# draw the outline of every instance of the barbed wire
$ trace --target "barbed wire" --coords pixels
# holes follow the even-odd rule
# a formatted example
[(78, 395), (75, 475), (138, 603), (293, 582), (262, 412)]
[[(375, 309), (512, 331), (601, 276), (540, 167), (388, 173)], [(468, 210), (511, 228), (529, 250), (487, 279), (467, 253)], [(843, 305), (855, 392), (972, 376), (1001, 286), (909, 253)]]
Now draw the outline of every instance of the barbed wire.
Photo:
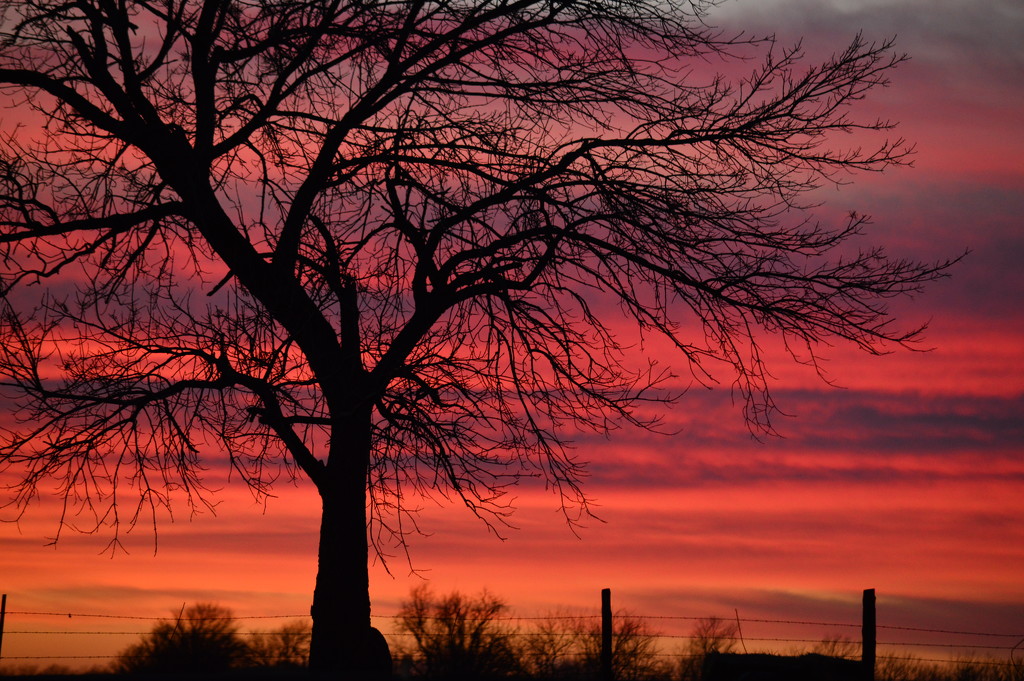
[[(948, 636), (982, 637), (1017, 640), (1014, 645), (1000, 645), (978, 642), (877, 641), (879, 647), (892, 649), (923, 648), (969, 651), (1010, 652), (1010, 661), (994, 659), (939, 659), (887, 654), (878, 654), (877, 659), (881, 661), (945, 664), (973, 664), (1002, 667), (1015, 666), (1011, 652), (1020, 647), (1024, 634), (986, 631), (946, 629), (878, 624), (876, 629)], [(18, 610), (6, 612), (8, 616), (87, 618), (124, 621), (224, 621), (309, 620), (309, 614), (244, 615), (216, 617), (189, 617), (134, 615), (101, 613)], [(860, 628), (861, 624), (807, 620), (704, 616), (627, 614), (631, 618), (644, 621), (705, 621), (716, 619), (726, 622), (831, 628)], [(505, 623), (599, 621), (602, 615), (565, 613), (539, 616), (510, 615), (486, 618), (464, 618), (468, 621), (488, 620)], [(5, 631), (6, 635), (65, 636), (147, 636), (152, 631), (57, 631), (42, 629)], [(114, 653), (105, 655), (4, 655), (2, 662), (45, 660), (55, 661), (88, 660), (110, 660), (121, 655)], [(723, 640), (786, 645), (823, 644), (823, 639), (723, 635)], [(502, 632), (510, 636), (588, 636), (590, 631), (512, 631)], [(661, 640), (695, 640), (701, 638), (700, 634), (665, 634), (653, 632), (651, 637)], [(683, 659), (695, 657), (683, 649), (675, 653), (655, 653), (660, 657)], [(239, 631), (239, 635), (248, 637), (271, 636), (277, 632)], [(397, 614), (373, 615), (373, 620), (400, 620), (402, 616)], [(389, 637), (406, 637), (412, 635), (398, 631), (388, 633)], [(437, 621), (451, 618), (431, 616), (425, 619)], [(845, 644), (858, 645), (856, 641), (842, 640)]]
[[(1019, 666), (1013, 662), (988, 659), (966, 659), (962, 660), (935, 658), (924, 658), (913, 656), (877, 655), (876, 660), (902, 661), (906, 662), (963, 665), (977, 665), (997, 667), (1014, 667)], [(115, 657), (126, 657), (121, 655), (23, 655), (9, 656), (5, 655), (2, 661), (21, 660), (75, 660), (96, 659), (109, 660)], [(702, 656), (697, 654), (685, 654), (655, 653), (654, 656), (676, 659), (694, 659)], [(571, 654), (565, 654), (564, 657), (571, 657)]]
[(1010, 661), (1004, 661), (988, 659), (975, 659), (955, 660), (936, 658), (922, 658), (914, 656), (889, 656), (877, 655), (875, 661), (887, 660), (913, 662), (918, 663), (955, 664), (966, 665), (979, 665), (1001, 667), (1016, 667), (1020, 664)]
[(3, 660), (5, 662), (11, 660), (70, 660), (93, 659), (98, 659), (109, 660), (117, 656), (111, 655), (67, 655), (59, 656), (51, 655), (41, 656), (37, 655), (31, 656), (12, 656), (4, 655)]
[(308, 618), (309, 614), (289, 615), (262, 615), (210, 617), (148, 616), (103, 614), (91, 613), (19, 611), (7, 610), (6, 615), (52, 616), (72, 618), (77, 617), (134, 620), (157, 621), (163, 620), (186, 621), (206, 621), (263, 619)]
[[(29, 634), (36, 635), (144, 635), (150, 635), (152, 631), (41, 631), (6, 631), (5, 635)], [(272, 636), (278, 633), (274, 631), (267, 632), (257, 631), (253, 632), (239, 631), (235, 635), (244, 636)]]
[[(974, 644), (901, 641), (877, 641), (878, 646), (906, 647), (963, 648), (986, 650), (1013, 650), (1018, 646)], [(44, 630), (15, 630), (5, 632), (6, 635), (71, 635), (144, 636), (150, 634), (150, 631), (66, 631)], [(754, 637), (745, 636), (742, 640), (754, 642), (791, 643), (822, 644), (822, 639), (771, 637)], [(514, 632), (504, 632), (507, 636), (530, 637), (555, 636), (570, 637), (581, 635), (576, 632)], [(693, 640), (701, 637), (698, 635), (684, 635), (655, 633), (651, 635), (658, 639), (681, 640)], [(277, 632), (241, 631), (237, 635), (246, 636), (273, 636)], [(388, 635), (395, 637), (409, 637), (414, 635), (403, 632), (393, 632)], [(737, 636), (722, 636), (723, 639), (737, 641), (741, 638)], [(225, 618), (206, 618), (211, 621)], [(310, 636), (307, 634), (296, 634), (300, 636)]]
[[(95, 618), (149, 621), (198, 621), (288, 619), (308, 619), (310, 614), (244, 615), (217, 617), (196, 617), (117, 615), (113, 614), (35, 611), (9, 611), (7, 615), (15, 615)], [(724, 622), (738, 620), (744, 623), (757, 623), (825, 627), (860, 628), (861, 623), (736, 617), (732, 614), (727, 617), (629, 614), (628, 616), (643, 620), (664, 620), (695, 621), (718, 619)], [(955, 635), (1024, 639), (1024, 633), (986, 632), (877, 624), (876, 629)], [(532, 621), (601, 620), (600, 614), (557, 614), (542, 616), (520, 616), (516, 615), (487, 617), (487, 621)], [(400, 619), (402, 615), (373, 615), (373, 619)], [(440, 620), (445, 618), (426, 616), (427, 620)], [(465, 618), (465, 621), (479, 621), (475, 618)]]
[[(896, 630), (953, 635), (961, 635), (991, 637), (1001, 637), (1019, 639), (1024, 638), (1024, 633), (1001, 633), (955, 630), (926, 628), (895, 625), (876, 624), (876, 629)], [(805, 620), (788, 620), (739, 617), (740, 621), (746, 623), (761, 623), (829, 627), (861, 628), (863, 623), (833, 622), (825, 622)], [(638, 615), (641, 619), (660, 620), (706, 620), (710, 617), (658, 615)], [(734, 615), (714, 617), (725, 622), (733, 621), (737, 619)]]
[(877, 629), (899, 630), (954, 635), (982, 636), (991, 637), (1002, 637), (1020, 639), (1024, 638), (1024, 634), (1020, 633), (1001, 633), (951, 630), (922, 628), (892, 625), (876, 625)]

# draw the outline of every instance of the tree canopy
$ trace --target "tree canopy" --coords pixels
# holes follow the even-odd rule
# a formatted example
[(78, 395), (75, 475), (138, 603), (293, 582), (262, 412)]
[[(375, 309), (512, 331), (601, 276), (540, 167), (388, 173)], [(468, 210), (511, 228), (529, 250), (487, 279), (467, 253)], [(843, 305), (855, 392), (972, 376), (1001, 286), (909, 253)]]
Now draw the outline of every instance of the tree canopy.
[[(65, 502), (62, 526), (85, 515), (96, 528), (157, 517), (178, 493), (205, 504), (204, 462), (220, 459), (260, 495), (283, 473), (308, 476), (324, 502), (312, 655), (316, 659), (324, 604), (368, 618), (365, 569), (367, 541), (403, 540), (415, 494), (454, 496), (491, 523), (505, 517), (504, 489), (524, 476), (541, 476), (556, 490), (568, 515), (586, 507), (582, 462), (566, 446), (576, 432), (654, 425), (638, 406), (678, 398), (676, 375), (701, 383), (733, 382), (754, 431), (770, 431), (773, 406), (760, 338), (779, 335), (798, 357), (814, 356), (820, 344), (842, 340), (874, 353), (913, 342), (920, 330), (895, 324), (886, 302), (941, 275), (947, 263), (920, 263), (849, 245), (868, 223), (856, 213), (838, 225), (815, 221), (808, 192), (856, 170), (878, 170), (905, 160), (908, 147), (899, 139), (840, 148), (840, 136), (887, 130), (888, 122), (855, 117), (850, 107), (885, 80), (902, 55), (860, 36), (826, 61), (808, 63), (798, 48), (716, 32), (705, 23), (711, 3), (650, 0), (376, 0), (312, 2), (301, 0), (34, 0), (0, 3), (0, 88), (14, 121), (0, 140), (0, 387), (19, 420), (5, 423), (0, 466), (19, 510), (52, 487)], [(676, 356), (647, 358), (636, 334), (667, 340)], [(326, 582), (355, 583), (340, 597)]]

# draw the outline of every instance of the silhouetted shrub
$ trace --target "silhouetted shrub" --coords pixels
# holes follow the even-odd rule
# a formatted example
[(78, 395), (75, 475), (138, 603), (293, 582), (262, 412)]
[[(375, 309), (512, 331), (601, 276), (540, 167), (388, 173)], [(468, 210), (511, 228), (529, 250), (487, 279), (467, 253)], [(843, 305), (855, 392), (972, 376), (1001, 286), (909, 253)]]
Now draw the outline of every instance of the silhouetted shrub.
[(259, 666), (304, 668), (308, 665), (311, 634), (311, 622), (298, 620), (283, 625), (278, 629), (268, 632), (258, 632), (249, 636), (248, 641), (252, 663)]
[[(650, 681), (669, 678), (671, 674), (670, 665), (660, 657), (656, 633), (651, 631), (643, 619), (621, 611), (615, 613), (612, 622), (612, 675), (618, 681)], [(575, 618), (566, 620), (562, 635), (571, 635), (574, 645), (574, 652), (577, 668), (572, 676), (584, 679), (601, 679), (601, 652), (602, 626), (599, 620), (592, 618)], [(570, 670), (563, 667), (563, 676)]]
[(580, 647), (579, 637), (582, 631), (577, 621), (581, 616), (566, 613), (557, 613), (540, 620), (522, 640), (520, 649), (523, 664), (528, 676), (539, 679), (568, 679), (582, 676), (583, 671), (580, 659)]
[(247, 665), (251, 662), (251, 649), (239, 634), (232, 612), (228, 609), (211, 603), (199, 603), (186, 609), (173, 620), (161, 620), (137, 643), (130, 646), (120, 653), (113, 669), (123, 673), (185, 673), (216, 672)]
[(682, 652), (680, 659), (680, 678), (684, 681), (702, 681), (704, 663), (708, 655), (715, 653), (728, 653), (734, 650), (738, 636), (738, 624), (715, 617), (707, 617), (697, 621), (690, 633), (688, 644)]
[(412, 590), (409, 601), (402, 604), (398, 617), (398, 631), (411, 637), (411, 643), (400, 646), (398, 653), (411, 656), (413, 673), (425, 679), (490, 679), (512, 676), (520, 673), (519, 658), (512, 637), (516, 631), (501, 619), (508, 608), (501, 600), (486, 591), (473, 598), (456, 592), (438, 598), (424, 585)]
[(883, 657), (878, 660), (875, 677), (877, 681), (1024, 681), (1024, 665), (1019, 660), (963, 658), (941, 663), (928, 662), (911, 657)]

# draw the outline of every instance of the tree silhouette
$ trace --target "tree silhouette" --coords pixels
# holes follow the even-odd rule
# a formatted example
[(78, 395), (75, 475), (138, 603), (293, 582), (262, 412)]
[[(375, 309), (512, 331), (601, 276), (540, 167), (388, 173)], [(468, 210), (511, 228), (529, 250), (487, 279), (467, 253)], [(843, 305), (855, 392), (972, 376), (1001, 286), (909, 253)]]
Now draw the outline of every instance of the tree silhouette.
[[(591, 615), (562, 614), (545, 618), (523, 637), (522, 652), (525, 667), (533, 678), (546, 679), (602, 679), (602, 624)], [(613, 616), (612, 647), (612, 678), (622, 681), (638, 681), (674, 678), (672, 666), (663, 660), (658, 644), (658, 633), (652, 630), (643, 619), (620, 610)]]
[(220, 672), (231, 668), (245, 666), (250, 662), (251, 650), (239, 634), (239, 629), (230, 610), (211, 603), (199, 603), (182, 610), (173, 620), (161, 620), (139, 642), (129, 646), (119, 654), (114, 666), (115, 670), (122, 673), (199, 673)]
[(407, 653), (415, 662), (417, 675), (427, 679), (488, 679), (521, 676), (522, 672), (518, 652), (512, 638), (515, 632), (512, 627), (505, 622), (507, 607), (502, 600), (485, 591), (476, 596), (469, 596), (456, 592), (440, 597), (435, 596), (425, 584), (412, 590), (408, 600), (403, 602), (396, 621), (398, 632), (407, 635), (411, 640)]
[[(622, 611), (616, 613), (613, 619), (612, 644), (612, 678), (621, 681), (639, 681), (654, 679), (668, 679), (674, 677), (669, 666), (660, 660), (657, 639), (658, 634), (641, 618)], [(586, 625), (586, 620), (576, 619), (577, 633), (583, 669), (589, 672), (586, 677), (601, 678), (601, 630), (597, 623)]]
[(885, 302), (941, 275), (945, 264), (925, 265), (846, 245), (867, 223), (857, 214), (834, 226), (812, 220), (805, 192), (855, 169), (877, 170), (905, 159), (901, 141), (848, 149), (833, 147), (835, 134), (885, 130), (885, 121), (858, 121), (848, 110), (902, 59), (889, 46), (857, 39), (826, 62), (805, 64), (799, 49), (723, 35), (703, 23), (709, 2), (586, 0), (327, 0), (7, 0), (0, 3), (0, 86), (10, 115), (0, 146), (0, 243), (3, 273), (0, 366), (4, 394), (20, 420), (6, 429), (0, 457), (15, 510), (54, 490), (64, 503), (60, 526), (125, 528), (158, 515), (181, 495), (193, 506), (208, 504), (203, 462), (222, 461), (260, 495), (282, 474), (308, 476), (322, 499), (319, 569), (313, 600), (312, 667), (365, 667), (370, 610), (367, 564), (371, 543), (400, 541), (410, 527), (406, 498), (414, 492), (458, 498), (489, 523), (500, 523), (510, 509), (503, 492), (523, 476), (542, 476), (557, 492), (570, 520), (588, 504), (580, 485), (583, 464), (565, 449), (574, 433), (656, 424), (637, 408), (649, 401), (673, 401), (672, 373), (637, 353), (634, 333), (666, 339), (677, 352), (677, 367), (709, 385), (731, 375), (754, 431), (771, 431), (772, 404), (760, 343), (763, 332), (781, 336), (797, 358), (839, 338), (873, 353), (912, 342), (919, 330), (894, 327)]
[(697, 620), (689, 634), (687, 644), (680, 658), (680, 672), (679, 676), (682, 681), (701, 681), (703, 669), (708, 656), (717, 653), (731, 653), (736, 649), (740, 634), (738, 622), (729, 622), (713, 616)]
[(252, 660), (260, 666), (273, 667), (292, 667), (299, 668), (307, 666), (309, 657), (309, 648), (311, 633), (311, 627), (308, 621), (298, 620), (282, 625), (274, 630), (266, 632), (257, 632), (252, 635), (248, 644)]

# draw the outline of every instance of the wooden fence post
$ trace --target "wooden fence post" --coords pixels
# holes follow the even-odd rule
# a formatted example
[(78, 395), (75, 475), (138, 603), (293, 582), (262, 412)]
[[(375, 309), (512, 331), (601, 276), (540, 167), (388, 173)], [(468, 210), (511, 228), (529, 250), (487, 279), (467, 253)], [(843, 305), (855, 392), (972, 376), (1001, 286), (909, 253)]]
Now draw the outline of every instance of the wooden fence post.
[(612, 662), (612, 620), (611, 597), (610, 589), (604, 588), (601, 593), (602, 605), (602, 624), (601, 655), (600, 659), (601, 665), (601, 675), (602, 681), (614, 681)]
[(862, 653), (863, 681), (874, 681), (876, 654), (876, 598), (874, 589), (864, 589), (863, 596), (862, 639)]
[(4, 628), (6, 612), (6, 606), (7, 594), (3, 594), (0, 597), (0, 660), (2, 660), (2, 648)]

